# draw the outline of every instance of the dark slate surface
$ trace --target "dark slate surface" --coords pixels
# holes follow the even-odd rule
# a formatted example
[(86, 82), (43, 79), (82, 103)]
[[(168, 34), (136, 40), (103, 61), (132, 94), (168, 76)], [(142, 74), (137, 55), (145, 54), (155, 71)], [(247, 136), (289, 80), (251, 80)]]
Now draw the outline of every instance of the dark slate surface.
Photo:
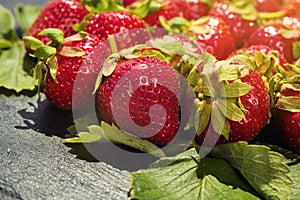
[(116, 169), (102, 162), (89, 162), (77, 158), (74, 154), (70, 153), (70, 148), (63, 144), (63, 141), (59, 134), (64, 134), (64, 130), (71, 121), (71, 113), (58, 110), (44, 100), (38, 106), (37, 101), (37, 96), (32, 98), (23, 96), (17, 97), (0, 95), (0, 125), (1, 129), (0, 136), (0, 199), (127, 199), (129, 179), (128, 172)]

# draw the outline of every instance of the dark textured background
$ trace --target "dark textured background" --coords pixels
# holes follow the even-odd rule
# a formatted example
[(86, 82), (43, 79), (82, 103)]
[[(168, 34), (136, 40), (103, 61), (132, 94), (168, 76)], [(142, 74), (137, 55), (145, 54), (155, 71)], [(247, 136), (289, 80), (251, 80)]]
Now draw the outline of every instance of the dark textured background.
[[(13, 199), (26, 199), (30, 200), (35, 199), (127, 199), (128, 185), (130, 180), (128, 172), (117, 169), (103, 162), (88, 162), (79, 158), (70, 152), (71, 149), (64, 144), (61, 136), (65, 133), (65, 129), (72, 121), (72, 113), (56, 109), (51, 105), (42, 96), (42, 101), (38, 103), (37, 96), (31, 97), (13, 95), (9, 96), (0, 93), (0, 196), (0, 200)], [(1, 0), (1, 4), (12, 10), (17, 3), (39, 5), (43, 4), (47, 1), (35, 0), (22, 1), (12, 0)]]

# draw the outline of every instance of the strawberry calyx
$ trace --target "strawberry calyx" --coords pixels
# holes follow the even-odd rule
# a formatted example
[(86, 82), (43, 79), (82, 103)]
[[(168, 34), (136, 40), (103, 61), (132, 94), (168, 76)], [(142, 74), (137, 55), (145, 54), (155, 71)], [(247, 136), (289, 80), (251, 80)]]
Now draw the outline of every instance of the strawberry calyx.
[(146, 16), (159, 10), (165, 5), (169, 2), (163, 1), (165, 2), (163, 2), (155, 0), (144, 0), (140, 1), (137, 1), (133, 3), (129, 6), (127, 7), (128, 11), (129, 12), (139, 17), (140, 18), (145, 18)]
[(242, 19), (249, 21), (253, 21), (257, 20), (259, 15), (255, 7), (255, 1), (251, 0), (231, 0), (229, 4), (228, 3), (229, 7), (228, 8), (229, 12), (241, 15)]
[(242, 82), (240, 79), (248, 74), (249, 70), (245, 65), (237, 64), (233, 64), (230, 59), (216, 62), (215, 58), (206, 52), (202, 56), (202, 63), (196, 63), (188, 76), (188, 80), (196, 93), (198, 98), (195, 102), (197, 109), (195, 114), (189, 123), (199, 122), (197, 126), (197, 134), (201, 135), (211, 121), (213, 129), (216, 133), (223, 136), (228, 140), (229, 138), (230, 127), (229, 120), (240, 122), (248, 111), (245, 108), (241, 102), (240, 97), (245, 95), (251, 91), (252, 86)]
[(126, 11), (126, 10), (121, 4), (114, 0), (80, 0), (81, 4), (90, 12), (95, 13), (99, 13), (107, 11)]
[(40, 91), (40, 86), (44, 84), (46, 81), (46, 79), (49, 72), (55, 82), (57, 82), (56, 78), (58, 65), (57, 56), (74, 57), (80, 57), (85, 55), (85, 52), (78, 48), (70, 46), (64, 46), (64, 44), (74, 41), (79, 41), (84, 39), (88, 34), (84, 32), (80, 32), (74, 35), (64, 39), (64, 33), (59, 29), (52, 28), (48, 28), (41, 31), (38, 35), (43, 36), (47, 36), (50, 40), (47, 45), (41, 41), (31, 36), (22, 37), (26, 47), (34, 52), (29, 55), (38, 59), (37, 63), (33, 70), (34, 79), (36, 80), (36, 84)]

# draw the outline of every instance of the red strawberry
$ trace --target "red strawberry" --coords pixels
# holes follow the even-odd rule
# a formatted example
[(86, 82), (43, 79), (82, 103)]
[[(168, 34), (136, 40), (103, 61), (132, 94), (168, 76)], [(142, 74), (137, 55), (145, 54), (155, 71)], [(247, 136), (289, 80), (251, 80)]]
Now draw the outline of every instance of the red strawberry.
[(108, 35), (118, 35), (116, 39), (121, 41), (117, 41), (118, 46), (122, 49), (131, 46), (145, 42), (148, 38), (148, 33), (146, 29), (144, 21), (131, 14), (121, 11), (112, 11), (108, 12), (104, 12), (93, 15), (88, 21), (83, 31), (85, 31), (94, 35), (98, 36), (101, 41), (107, 40)]
[[(248, 87), (250, 86), (250, 91), (246, 93), (239, 96), (240, 101), (234, 100), (230, 97), (226, 100), (225, 109), (222, 105), (225, 100), (216, 90), (217, 99), (213, 99), (213, 102), (206, 101), (206, 104), (211, 105), (211, 113), (210, 122), (207, 126), (201, 127), (199, 134), (201, 134), (196, 136), (195, 141), (198, 145), (204, 142), (211, 145), (239, 141), (249, 141), (258, 135), (267, 122), (270, 108), (270, 98), (264, 82), (259, 73), (253, 70), (250, 70), (240, 78), (238, 82), (234, 81), (235, 82), (230, 81), (224, 85), (226, 89), (230, 88), (226, 84), (242, 84), (239, 87), (240, 92), (242, 87), (246, 88), (244, 84)], [(239, 119), (233, 119), (236, 114), (240, 115), (242, 110), (243, 115), (239, 116)], [(231, 103), (236, 104), (236, 107), (231, 107)], [(240, 107), (240, 106), (240, 102), (244, 106)], [(230, 94), (225, 93), (227, 97)], [(214, 80), (213, 84), (217, 84)], [(235, 109), (239, 107), (241, 110)], [(223, 113), (222, 118), (220, 113)], [(229, 91), (234, 88), (233, 86)], [(225, 112), (226, 116), (223, 116)], [(221, 122), (223, 117), (223, 123)]]
[(164, 0), (158, 0), (158, 3), (161, 4), (161, 7), (157, 10), (148, 14), (144, 19), (150, 26), (154, 26), (161, 27), (160, 21), (159, 18), (162, 17), (166, 20), (168, 20), (179, 16), (179, 14), (176, 9), (176, 5), (175, 5), (174, 1)]
[(157, 0), (157, 2), (161, 7), (156, 8), (156, 10), (152, 11), (149, 12), (144, 19), (149, 25), (161, 27), (161, 24), (159, 18), (161, 17), (165, 19), (165, 20), (169, 20), (175, 17), (182, 17), (188, 20), (195, 20), (205, 15), (207, 15), (211, 5), (200, 0), (172, 0), (174, 1), (166, 0)]
[[(210, 10), (209, 15), (219, 17), (221, 18), (230, 26), (232, 35), (235, 41), (236, 47), (237, 48), (238, 48), (242, 47), (245, 42), (246, 42), (248, 38), (258, 27), (258, 25), (256, 19), (256, 11), (254, 5), (250, 4), (246, 7), (242, 7), (240, 8), (235, 5), (231, 4), (222, 3), (218, 3)], [(250, 13), (250, 9), (252, 10)], [(231, 11), (234, 10), (235, 12)]]
[(284, 16), (286, 17), (283, 17), (282, 21), (283, 25), (290, 27), (292, 29), (296, 29), (300, 30), (300, 18), (298, 19), (299, 18)]
[[(262, 53), (264, 55), (268, 56), (272, 56), (272, 51), (270, 47), (266, 45), (258, 44), (256, 45), (252, 45), (248, 47), (245, 47), (238, 49), (230, 54), (228, 57), (229, 58), (230, 58), (236, 55), (241, 54), (247, 53), (248, 54), (251, 56), (254, 56), (256, 51), (258, 51)], [(287, 61), (282, 54), (279, 54), (278, 56), (279, 61), (278, 65), (279, 64), (284, 67), (287, 63)], [(288, 70), (288, 68), (284, 68), (287, 70)]]
[(276, 12), (281, 10), (282, 9), (283, 1), (284, 0), (255, 0), (256, 2), (256, 8), (258, 12)]
[(230, 31), (230, 27), (220, 18), (211, 16), (209, 16), (206, 21), (205, 19), (202, 24), (198, 24), (197, 27), (202, 26), (203, 30), (207, 30), (207, 32), (205, 33), (195, 33), (196, 38), (197, 42), (204, 50), (213, 55), (219, 60), (222, 60), (228, 57), (229, 54), (235, 50), (235, 44), (234, 40)]
[[(300, 88), (298, 83), (292, 87), (284, 87), (281, 91), (281, 95), (278, 100), (279, 104), (275, 105), (274, 113), (273, 111), (274, 120), (277, 126), (281, 132), (280, 134), (283, 141), (288, 147), (296, 153), (300, 153), (300, 106), (299, 108), (300, 102)], [(284, 103), (289, 104), (288, 108)]]
[(77, 32), (72, 30), (72, 26), (77, 23), (81, 22), (88, 13), (88, 11), (82, 6), (78, 0), (53, 0), (46, 4), (41, 11), (39, 15), (33, 23), (26, 35), (35, 37), (41, 40), (45, 43), (49, 42), (49, 38), (44, 36), (37, 36), (41, 31), (46, 28), (56, 28), (61, 29), (64, 33), (65, 37), (71, 36)]
[(297, 47), (299, 42), (299, 32), (296, 30), (290, 29), (286, 29), (285, 27), (278, 24), (274, 24), (276, 25), (271, 25), (263, 26), (261, 27), (252, 34), (245, 45), (247, 47), (252, 46), (250, 45), (263, 44), (269, 46), (271, 49), (278, 50), (280, 54), (284, 55), (285, 59), (290, 63), (294, 62), (298, 57), (298, 53), (299, 49), (294, 47)]
[[(178, 131), (180, 122), (179, 119), (179, 102), (177, 94), (178, 92), (178, 79), (171, 66), (165, 62), (155, 57), (142, 57), (128, 60), (118, 60), (115, 70), (104, 80), (96, 94), (96, 108), (99, 116), (99, 120), (117, 124), (120, 128), (140, 137), (145, 138), (160, 146), (165, 146), (173, 140)], [(156, 111), (151, 109), (156, 105)]]
[(300, 1), (298, 0), (290, 0), (285, 4), (284, 5), (283, 9), (285, 12), (285, 16), (295, 17), (296, 18), (300, 19), (300, 12), (299, 14), (300, 6)]
[[(35, 69), (36, 78), (39, 78), (39, 82), (41, 82), (45, 94), (48, 100), (58, 108), (70, 110), (73, 106), (77, 108), (85, 105), (85, 100), (89, 98), (92, 95), (95, 81), (100, 70), (104, 59), (109, 55), (110, 51), (104, 44), (100, 42), (97, 36), (81, 32), (69, 37), (64, 40), (65, 42), (61, 43), (58, 41), (63, 41), (63, 33), (59, 31), (61, 38), (55, 41), (51, 44), (58, 44), (57, 47), (43, 45), (33, 49), (35, 52), (34, 56), (40, 59)], [(53, 29), (45, 29), (44, 32), (53, 40)], [(31, 37), (25, 37), (26, 44), (30, 43)], [(55, 29), (55, 38), (57, 39), (59, 29)], [(76, 88), (74, 88), (75, 81), (77, 81)], [(49, 49), (51, 50), (49, 54)]]

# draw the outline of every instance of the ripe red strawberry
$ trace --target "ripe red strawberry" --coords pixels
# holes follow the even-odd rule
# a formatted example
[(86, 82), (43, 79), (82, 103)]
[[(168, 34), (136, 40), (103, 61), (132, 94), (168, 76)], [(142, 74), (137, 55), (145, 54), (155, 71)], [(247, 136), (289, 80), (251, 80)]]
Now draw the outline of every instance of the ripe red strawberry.
[(49, 38), (45, 36), (37, 36), (41, 31), (46, 28), (56, 28), (61, 29), (64, 33), (65, 37), (71, 36), (76, 33), (72, 28), (73, 25), (82, 21), (84, 17), (88, 14), (88, 11), (82, 6), (78, 0), (52, 0), (44, 6), (39, 15), (34, 22), (27, 33), (28, 36), (32, 36), (37, 38), (46, 43), (49, 41)]
[(207, 32), (203, 33), (197, 33), (196, 31), (195, 35), (197, 42), (204, 50), (213, 55), (219, 60), (222, 60), (228, 57), (229, 54), (235, 50), (235, 44), (234, 40), (230, 31), (230, 28), (221, 18), (217, 17), (210, 16), (200, 24), (196, 25), (200, 28), (201, 26), (203, 30), (207, 30)]
[[(248, 47), (245, 47), (238, 49), (230, 54), (228, 57), (229, 58), (239, 54), (243, 54), (246, 53), (250, 55), (250, 56), (254, 56), (255, 55), (255, 51), (258, 51), (267, 56), (272, 56), (273, 53), (272, 52), (271, 48), (269, 46), (260, 44), (256, 44), (258, 45), (252, 45)], [(287, 64), (287, 61), (282, 54), (279, 54), (278, 57), (279, 64), (287, 70), (289, 69), (284, 66)]]
[(283, 9), (285, 12), (285, 16), (295, 17), (296, 18), (300, 19), (300, 12), (299, 14), (300, 6), (300, 1), (298, 0), (288, 0), (290, 1), (286, 1), (288, 2), (284, 4)]
[[(210, 145), (217, 144), (240, 141), (249, 141), (253, 139), (258, 135), (267, 122), (270, 108), (270, 98), (264, 82), (262, 78), (259, 73), (253, 70), (249, 70), (247, 74), (242, 76), (239, 84), (243, 83), (250, 86), (250, 92), (246, 93), (239, 97), (240, 101), (243, 106), (240, 111), (244, 112), (244, 113), (239, 120), (234, 120), (227, 118), (239, 113), (238, 112), (234, 113), (233, 109), (228, 109), (231, 103), (235, 103), (237, 102), (228, 99), (226, 104), (227, 110), (220, 111), (221, 113), (225, 112), (228, 116), (224, 117), (228, 123), (229, 127), (229, 133), (225, 134), (229, 138), (226, 138), (223, 134), (217, 133), (216, 128), (223, 128), (222, 130), (227, 127), (225, 122), (220, 124), (214, 125), (213, 120), (219, 121), (223, 118), (215, 117), (220, 115), (216, 111), (222, 108), (221, 103), (223, 100), (218, 98), (212, 102), (211, 101), (212, 107), (210, 121), (207, 126), (203, 128), (199, 135), (196, 136), (195, 141), (198, 144), (202, 144), (205, 140), (205, 143)], [(238, 102), (235, 106), (240, 106)], [(233, 83), (231, 80), (229, 83)], [(217, 94), (218, 97), (221, 94)], [(248, 110), (245, 112), (244, 109)], [(209, 100), (207, 103), (209, 104)]]
[[(110, 54), (110, 50), (104, 44), (99, 41), (98, 37), (87, 33), (81, 32), (67, 38), (61, 43), (58, 41), (63, 41), (63, 33), (59, 32), (61, 38), (53, 42), (58, 45), (55, 47), (43, 45), (33, 49), (35, 52), (34, 56), (39, 59), (37, 66), (35, 68), (35, 76), (42, 85), (43, 90), (47, 99), (57, 107), (63, 109), (69, 110), (73, 107), (79, 108), (85, 105), (85, 100), (89, 98), (92, 95), (95, 81), (100, 70), (104, 59)], [(53, 29), (46, 29), (42, 32), (48, 32), (44, 35), (48, 35), (52, 39)], [(30, 43), (31, 37), (25, 37), (26, 44)], [(57, 38), (58, 29), (54, 29), (55, 38)], [(77, 81), (76, 88), (74, 88), (75, 81)]]
[[(178, 96), (178, 79), (172, 67), (164, 61), (154, 57), (141, 57), (133, 59), (117, 60), (117, 65), (112, 74), (106, 77), (96, 94), (96, 108), (100, 121), (105, 121), (109, 123), (116, 123), (120, 128), (140, 137), (145, 138), (160, 146), (165, 146), (173, 140), (178, 131), (180, 122), (179, 115), (180, 112)], [(152, 110), (155, 105), (157, 110)]]
[(261, 27), (252, 34), (245, 45), (247, 47), (253, 45), (259, 44), (263, 44), (269, 46), (271, 49), (278, 50), (280, 54), (284, 55), (285, 59), (290, 63), (294, 62), (299, 57), (298, 53), (299, 49), (295, 47), (299, 46), (299, 32), (296, 30), (290, 29), (286, 29), (284, 26), (277, 24), (273, 25), (269, 25)]
[(282, 9), (283, 1), (284, 0), (255, 0), (256, 2), (256, 8), (258, 12), (276, 12), (281, 10)]
[[(298, 86), (288, 87), (282, 89), (281, 91), (281, 95), (278, 99), (281, 103), (277, 103), (275, 106), (274, 113), (273, 111), (274, 121), (275, 121), (277, 126), (281, 132), (280, 133), (282, 139), (284, 144), (296, 153), (300, 154), (300, 109), (299, 105), (300, 99), (300, 88), (298, 83)], [(292, 106), (287, 107), (283, 104), (282, 104), (282, 99), (285, 99), (286, 102)]]
[(282, 21), (283, 25), (290, 27), (292, 29), (296, 29), (300, 30), (300, 18), (298, 19), (299, 18), (284, 16), (286, 17), (283, 17)]
[[(256, 11), (254, 5), (250, 4), (249, 5), (249, 6), (245, 8), (246, 7), (239, 8), (232, 4), (222, 3), (218, 3), (210, 10), (209, 15), (219, 17), (221, 18), (230, 26), (232, 35), (235, 41), (236, 48), (238, 48), (242, 47), (245, 42), (246, 42), (248, 38), (258, 27), (258, 25), (256, 19)], [(230, 10), (235, 10), (235, 12), (234, 12)], [(253, 10), (251, 11), (251, 13), (249, 9)], [(249, 14), (251, 15), (246, 15)]]
[[(148, 33), (144, 21), (133, 15), (122, 11), (112, 11), (108, 12), (104, 12), (93, 15), (88, 21), (83, 31), (85, 31), (94, 35), (98, 36), (101, 41), (107, 40), (108, 35), (118, 35), (116, 39), (121, 41), (117, 41), (117, 44), (121, 49), (145, 42), (148, 38)], [(129, 30), (129, 35), (128, 33)]]

